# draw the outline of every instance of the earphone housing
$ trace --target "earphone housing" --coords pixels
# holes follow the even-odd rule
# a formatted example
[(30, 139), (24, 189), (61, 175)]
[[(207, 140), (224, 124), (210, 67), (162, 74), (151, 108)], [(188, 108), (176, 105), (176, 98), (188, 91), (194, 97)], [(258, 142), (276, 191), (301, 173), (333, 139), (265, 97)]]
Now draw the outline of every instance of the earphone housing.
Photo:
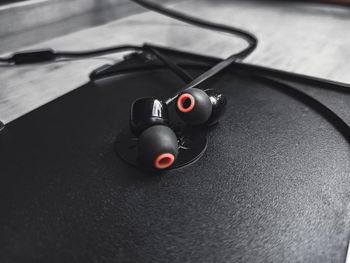
[(131, 131), (137, 136), (141, 134), (144, 130), (152, 126), (157, 125), (169, 125), (169, 114), (167, 105), (163, 101), (153, 98), (141, 98), (134, 101), (131, 106), (130, 115), (130, 123), (129, 121)]
[(209, 97), (212, 107), (212, 112), (210, 118), (206, 121), (205, 125), (207, 126), (211, 126), (217, 123), (226, 110), (227, 99), (226, 98), (222, 93), (216, 90), (212, 89), (207, 89), (209, 90), (205, 90), (205, 91)]

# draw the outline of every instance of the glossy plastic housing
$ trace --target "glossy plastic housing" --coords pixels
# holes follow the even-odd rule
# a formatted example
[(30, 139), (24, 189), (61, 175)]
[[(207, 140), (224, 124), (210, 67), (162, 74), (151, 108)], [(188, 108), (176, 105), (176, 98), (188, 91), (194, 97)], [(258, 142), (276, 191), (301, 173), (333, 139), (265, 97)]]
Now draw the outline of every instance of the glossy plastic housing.
[(141, 98), (134, 101), (131, 106), (130, 115), (130, 129), (135, 135), (139, 135), (143, 131), (148, 128), (154, 125), (169, 125), (169, 116), (168, 109), (166, 104), (160, 100), (153, 98)]
[(226, 109), (227, 100), (224, 94), (216, 90), (210, 89), (206, 90), (205, 91), (209, 97), (212, 107), (212, 112), (210, 117), (205, 124), (207, 126), (211, 126), (217, 123), (222, 115), (225, 113)]

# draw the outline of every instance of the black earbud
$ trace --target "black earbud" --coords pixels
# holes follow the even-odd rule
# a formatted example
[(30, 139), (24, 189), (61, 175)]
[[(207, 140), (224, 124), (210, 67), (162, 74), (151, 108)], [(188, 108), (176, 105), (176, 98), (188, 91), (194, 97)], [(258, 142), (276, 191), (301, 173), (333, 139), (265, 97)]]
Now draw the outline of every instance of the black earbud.
[[(130, 121), (130, 128), (133, 133), (139, 137), (138, 142), (138, 158), (141, 163), (146, 166), (158, 169), (164, 169), (169, 167), (175, 162), (178, 155), (178, 139), (175, 133), (170, 127), (170, 123), (168, 107), (171, 104), (154, 98), (141, 98), (133, 102), (131, 106)], [(205, 91), (196, 88), (192, 88), (182, 92), (176, 98), (176, 109), (177, 113), (184, 123), (190, 125), (201, 125), (210, 126), (218, 122), (225, 109), (226, 103), (226, 98), (220, 92), (210, 89)]]
[(155, 125), (147, 129), (140, 135), (138, 145), (138, 151), (140, 159), (145, 165), (154, 167), (158, 169), (164, 169), (170, 167), (175, 161), (177, 157), (178, 153), (178, 141), (176, 136), (174, 132), (169, 127), (162, 125)]
[(183, 121), (190, 125), (204, 125), (209, 126), (215, 124), (223, 113), (225, 109), (226, 104), (226, 100), (225, 96), (217, 91), (211, 89), (204, 91), (200, 89), (195, 88), (191, 88), (180, 93), (177, 99), (176, 104), (176, 109), (179, 116)]
[(138, 147), (138, 155), (139, 159), (144, 165), (158, 169), (165, 169), (172, 165), (176, 160), (178, 153), (178, 141), (176, 136), (172, 129), (169, 126), (169, 118), (168, 107), (163, 101), (152, 98), (142, 98), (133, 102), (131, 107), (130, 122), (130, 130), (137, 136), (139, 136)]

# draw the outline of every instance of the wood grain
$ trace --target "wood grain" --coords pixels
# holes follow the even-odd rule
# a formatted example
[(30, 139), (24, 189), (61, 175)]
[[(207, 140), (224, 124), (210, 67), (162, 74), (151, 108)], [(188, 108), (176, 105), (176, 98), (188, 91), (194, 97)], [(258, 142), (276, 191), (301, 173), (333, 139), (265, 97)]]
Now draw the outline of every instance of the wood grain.
[[(332, 6), (299, 3), (248, 1), (210, 1), (197, 0), (171, 5), (171, 7), (196, 16), (246, 29), (256, 34), (259, 40), (258, 49), (245, 61), (249, 63), (329, 79), (346, 83), (350, 83), (350, 32), (350, 9)], [(145, 42), (168, 46), (183, 50), (223, 57), (238, 51), (247, 44), (240, 39), (227, 35), (196, 28), (151, 12), (146, 12), (127, 17), (104, 25), (83, 30), (37, 44), (27, 48), (51, 47), (62, 50), (79, 50), (126, 43), (141, 44)], [(94, 69), (104, 64), (116, 62), (122, 58), (122, 54), (77, 61), (15, 67), (0, 67), (0, 120), (7, 123), (28, 112), (78, 87), (88, 81), (88, 74)]]

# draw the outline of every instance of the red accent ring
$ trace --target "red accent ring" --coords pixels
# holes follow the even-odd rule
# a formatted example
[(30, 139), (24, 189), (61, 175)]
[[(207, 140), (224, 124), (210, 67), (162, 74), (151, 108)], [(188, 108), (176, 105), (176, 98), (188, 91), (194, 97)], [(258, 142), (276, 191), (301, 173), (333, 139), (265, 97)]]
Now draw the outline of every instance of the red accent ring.
[[(185, 113), (189, 112), (193, 109), (195, 105), (195, 101), (194, 97), (190, 94), (188, 93), (184, 93), (178, 98), (177, 102), (177, 106), (180, 111)], [(189, 106), (185, 108), (184, 106), (185, 102), (189, 99), (190, 100), (190, 104)]]
[(164, 169), (167, 168), (172, 165), (175, 160), (175, 158), (173, 154), (169, 153), (165, 153), (160, 155), (156, 158), (156, 159), (154, 164), (156, 168), (160, 169)]

